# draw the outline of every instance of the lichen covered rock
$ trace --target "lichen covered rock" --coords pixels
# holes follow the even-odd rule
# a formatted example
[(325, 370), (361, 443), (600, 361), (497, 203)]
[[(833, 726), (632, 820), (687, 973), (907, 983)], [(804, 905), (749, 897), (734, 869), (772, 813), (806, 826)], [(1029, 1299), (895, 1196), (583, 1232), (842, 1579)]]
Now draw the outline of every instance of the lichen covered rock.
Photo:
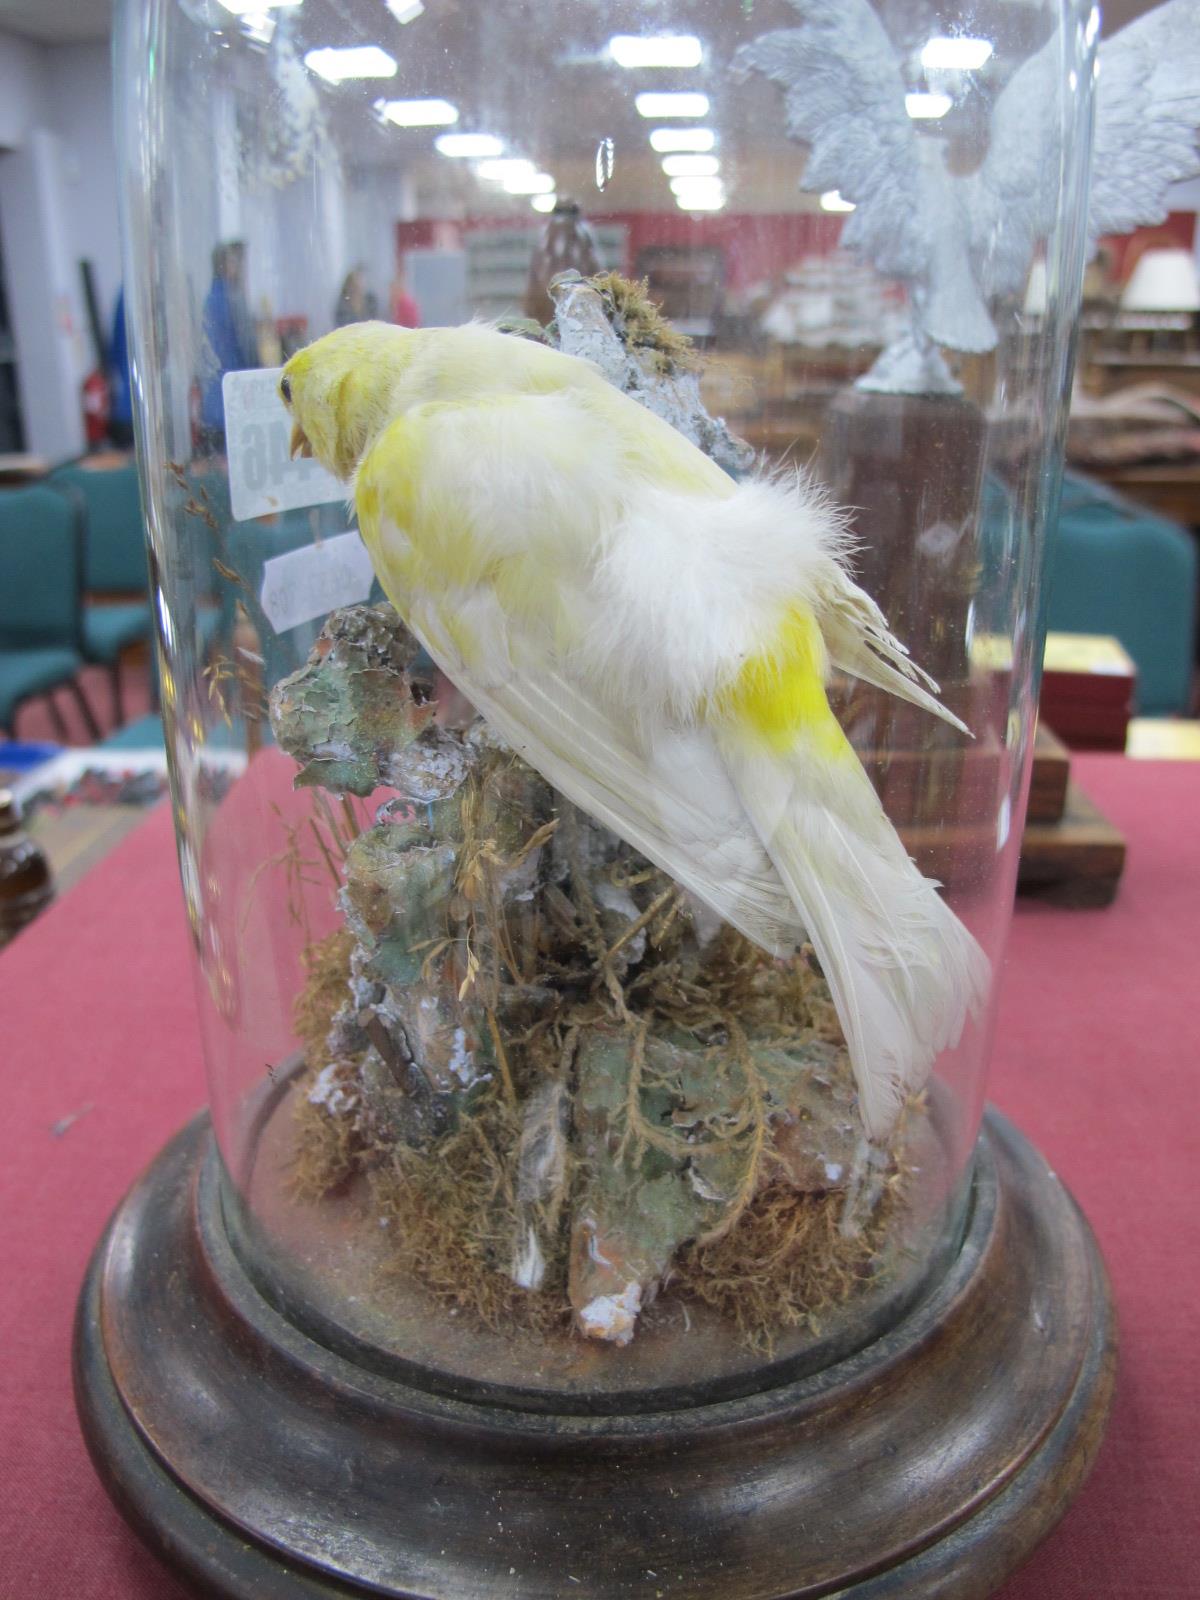
[(451, 792), (465, 773), (465, 761), (433, 731), (416, 752), (409, 749), (430, 727), (434, 710), (432, 676), (415, 669), (420, 647), (390, 605), (356, 605), (331, 613), (304, 667), (277, 683), (270, 696), (270, 719), (277, 742), (300, 764), (296, 786), (318, 785), (334, 792), (368, 796), (381, 786), (395, 787), (415, 798), (433, 799)]

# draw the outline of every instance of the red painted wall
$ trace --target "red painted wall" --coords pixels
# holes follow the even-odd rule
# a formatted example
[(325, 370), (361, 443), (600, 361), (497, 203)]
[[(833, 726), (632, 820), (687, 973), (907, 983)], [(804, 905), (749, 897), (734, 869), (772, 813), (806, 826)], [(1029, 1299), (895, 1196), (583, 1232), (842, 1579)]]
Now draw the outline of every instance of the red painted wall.
[[(690, 216), (678, 211), (652, 212), (587, 213), (591, 223), (622, 223), (627, 229), (629, 255), (622, 268), (631, 273), (641, 249), (659, 246), (720, 246), (725, 252), (727, 286), (739, 291), (763, 279), (773, 279), (804, 256), (828, 254), (836, 248), (843, 218), (822, 213), (804, 213), (783, 215), (726, 213)], [(395, 226), (398, 252), (416, 248), (455, 248), (464, 233), (490, 227), (513, 226), (513, 218), (473, 219), (463, 223), (423, 221), (401, 222)]]
[[(767, 214), (724, 213), (694, 216), (675, 211), (589, 214), (589, 221), (623, 223), (628, 230), (629, 258), (622, 264), (625, 272), (633, 272), (639, 251), (654, 246), (720, 246), (725, 252), (727, 285), (738, 292), (763, 279), (771, 279), (803, 257), (831, 253), (837, 246), (844, 218), (823, 213)], [(1108, 237), (1102, 242), (1111, 250), (1119, 282), (1126, 281), (1141, 253), (1148, 248), (1167, 246), (1193, 247), (1198, 221), (1193, 212), (1172, 212), (1160, 227), (1139, 229), (1131, 235)], [(464, 233), (482, 228), (513, 225), (514, 218), (498, 218), (458, 222), (438, 221), (399, 222), (396, 226), (397, 251), (423, 247), (457, 248)]]
[(1111, 253), (1117, 280), (1122, 284), (1127, 282), (1139, 258), (1149, 248), (1192, 248), (1196, 237), (1197, 217), (1194, 212), (1171, 212), (1161, 226), (1141, 228), (1129, 235), (1104, 237), (1101, 242)]

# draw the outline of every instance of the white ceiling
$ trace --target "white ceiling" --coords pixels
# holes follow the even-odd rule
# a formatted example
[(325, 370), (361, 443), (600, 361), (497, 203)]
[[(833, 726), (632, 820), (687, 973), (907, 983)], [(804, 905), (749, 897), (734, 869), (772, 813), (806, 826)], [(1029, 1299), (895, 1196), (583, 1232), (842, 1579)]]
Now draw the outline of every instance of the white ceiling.
[[(66, 43), (103, 40), (109, 35), (114, 0), (0, 0), (0, 32), (6, 31), (42, 43)], [(1152, 8), (1158, 0), (1103, 0), (1104, 33), (1109, 34), (1133, 18)]]
[(113, 5), (113, 0), (0, 0), (0, 32), (8, 32), (39, 43), (72, 43), (105, 40), (110, 33)]

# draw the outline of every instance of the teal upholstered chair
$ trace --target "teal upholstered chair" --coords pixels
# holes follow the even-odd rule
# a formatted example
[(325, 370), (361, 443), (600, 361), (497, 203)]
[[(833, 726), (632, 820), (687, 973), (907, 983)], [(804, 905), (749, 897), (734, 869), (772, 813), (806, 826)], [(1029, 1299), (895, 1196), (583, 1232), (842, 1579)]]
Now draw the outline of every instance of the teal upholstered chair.
[(1137, 709), (1142, 716), (1187, 713), (1193, 676), (1197, 585), (1197, 551), (1191, 536), (1173, 523), (1136, 506), (1104, 486), (1077, 474), (1065, 474), (1060, 511), (1051, 557), (1048, 626), (1052, 630), (1117, 636), (1137, 666)]
[(132, 645), (151, 640), (152, 611), (146, 595), (148, 587), (147, 563), (137, 471), (132, 462), (113, 468), (91, 468), (78, 463), (61, 467), (53, 474), (52, 483), (70, 486), (81, 495), (86, 507), (85, 572), (84, 586), (88, 596), (83, 613), (83, 646), (85, 661), (106, 667), (110, 677), (114, 717), (118, 726), (124, 719), (120, 668), (122, 653)]
[[(1105, 486), (1076, 473), (1065, 474), (1058, 519), (1049, 539), (1047, 626), (1052, 631), (1116, 636), (1137, 666), (1137, 708), (1139, 715), (1158, 716), (1188, 712), (1194, 668), (1197, 590), (1197, 552), (1191, 536), (1175, 524), (1129, 502)], [(994, 477), (984, 484), (981, 553), (989, 571), (1013, 561), (1017, 535), (1017, 512), (1009, 496)]]
[(63, 686), (73, 695), (93, 739), (100, 732), (76, 676), (83, 664), (82, 603), (84, 513), (82, 505), (73, 494), (42, 485), (0, 492), (0, 726), (12, 735), (18, 708), (31, 697), (45, 696), (60, 738), (67, 738), (67, 730), (53, 693)]

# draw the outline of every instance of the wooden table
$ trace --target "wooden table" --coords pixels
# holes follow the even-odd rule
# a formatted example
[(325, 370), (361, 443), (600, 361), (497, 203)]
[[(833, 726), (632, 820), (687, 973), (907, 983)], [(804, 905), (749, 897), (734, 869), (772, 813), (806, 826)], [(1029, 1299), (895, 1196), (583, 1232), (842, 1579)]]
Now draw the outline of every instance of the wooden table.
[[(1146, 764), (1111, 755), (1078, 757), (1078, 780), (1130, 838), (1130, 865), (1114, 906), (1085, 913), (1019, 906), (1001, 995), (991, 1093), (1041, 1148), (1091, 1217), (1112, 1272), (1122, 1343), (1115, 1410), (1095, 1471), (1066, 1520), (996, 1600), (1195, 1600), (1200, 1562), (1200, 1459), (1194, 1429), (1200, 1386), (1194, 1331), (1200, 1308), (1200, 1212), (1192, 1200), (1200, 1153), (1196, 1105), (1200, 1015), (1194, 1003), (1195, 950), (1200, 942), (1200, 835), (1191, 825), (1200, 804), (1200, 769), (1191, 762)], [(71, 1314), (85, 1262), (114, 1201), (204, 1096), (193, 979), (168, 806), (160, 806), (93, 873), (0, 955), (6, 1098), (0, 1126), (0, 1204), (5, 1218), (0, 1275), (0, 1549), (2, 1600), (182, 1600), (182, 1591), (144, 1550), (108, 1503), (83, 1451), (72, 1408), (69, 1361)], [(502, 1572), (496, 1594), (517, 1593)]]

